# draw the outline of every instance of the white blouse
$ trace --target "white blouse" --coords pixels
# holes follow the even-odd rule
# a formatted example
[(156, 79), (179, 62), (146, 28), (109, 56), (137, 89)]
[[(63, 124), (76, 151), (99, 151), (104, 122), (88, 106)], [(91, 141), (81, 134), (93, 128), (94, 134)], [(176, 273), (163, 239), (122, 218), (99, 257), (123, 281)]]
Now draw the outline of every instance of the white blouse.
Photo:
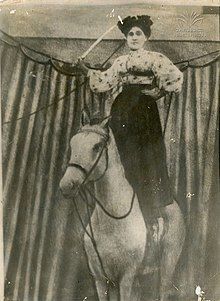
[[(98, 70), (89, 70), (88, 76), (91, 90), (95, 92), (105, 92), (110, 90), (114, 88), (119, 85), (136, 84), (151, 85), (154, 79), (156, 80), (156, 84), (159, 89), (162, 89), (168, 92), (173, 92), (178, 93), (181, 91), (183, 80), (183, 74), (167, 57), (160, 53), (148, 51), (143, 49), (140, 49), (136, 51), (130, 51), (129, 55), (124, 55), (117, 58), (114, 62), (112, 66), (107, 70), (102, 72)], [(147, 74), (142, 76), (141, 72), (145, 72)]]

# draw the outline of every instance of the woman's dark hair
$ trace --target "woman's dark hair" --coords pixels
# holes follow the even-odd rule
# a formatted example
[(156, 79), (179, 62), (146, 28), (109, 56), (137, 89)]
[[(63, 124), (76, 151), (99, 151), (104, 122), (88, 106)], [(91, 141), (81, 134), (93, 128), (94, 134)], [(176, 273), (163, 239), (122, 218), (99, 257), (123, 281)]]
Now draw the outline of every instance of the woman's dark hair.
[(122, 20), (123, 24), (119, 21), (117, 22), (118, 27), (126, 37), (132, 27), (137, 27), (141, 28), (145, 35), (149, 38), (151, 34), (151, 29), (150, 27), (153, 23), (149, 16), (147, 15), (141, 15), (141, 16), (134, 17), (136, 16), (129, 16)]

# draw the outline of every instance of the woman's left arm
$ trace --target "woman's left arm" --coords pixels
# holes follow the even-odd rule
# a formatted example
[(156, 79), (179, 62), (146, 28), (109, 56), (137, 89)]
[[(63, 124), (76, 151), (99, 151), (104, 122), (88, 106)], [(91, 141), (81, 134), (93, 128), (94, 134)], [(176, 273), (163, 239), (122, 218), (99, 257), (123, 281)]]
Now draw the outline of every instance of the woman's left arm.
[(152, 62), (152, 70), (156, 78), (156, 84), (159, 90), (164, 91), (165, 95), (168, 92), (180, 93), (182, 88), (183, 80), (183, 74), (167, 57), (162, 54), (158, 53), (153, 53), (154, 55)]
[(142, 90), (142, 93), (150, 96), (156, 100), (159, 99), (169, 93), (173, 92), (177, 94), (181, 91), (182, 87), (183, 79), (183, 75), (181, 71), (165, 56), (162, 54), (156, 52), (152, 52), (148, 55), (151, 62), (151, 67), (153, 72), (156, 79), (156, 87), (151, 90), (145, 89)]

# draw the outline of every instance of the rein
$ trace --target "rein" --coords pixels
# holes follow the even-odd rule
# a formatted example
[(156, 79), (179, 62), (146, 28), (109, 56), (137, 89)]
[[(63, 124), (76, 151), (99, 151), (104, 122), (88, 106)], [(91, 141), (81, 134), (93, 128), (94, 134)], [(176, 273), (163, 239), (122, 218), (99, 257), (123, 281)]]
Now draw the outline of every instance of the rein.
[[(96, 203), (97, 203), (107, 216), (114, 219), (119, 220), (126, 218), (132, 211), (135, 197), (135, 193), (133, 190), (133, 193), (130, 207), (127, 213), (121, 216), (115, 216), (107, 211), (102, 204), (95, 195), (91, 192), (89, 188), (85, 185), (89, 177), (92, 173), (100, 160), (104, 150), (107, 146), (109, 139), (109, 135), (106, 135), (101, 132), (93, 130), (82, 130), (79, 132), (91, 132), (96, 133), (105, 138), (105, 142), (94, 163), (91, 168), (88, 172), (80, 165), (76, 163), (69, 163), (67, 167), (73, 167), (78, 169), (84, 173), (85, 177), (82, 183), (77, 189), (76, 193), (74, 194), (73, 201), (78, 217), (83, 228), (86, 234), (87, 234), (91, 241), (98, 258), (99, 263), (105, 279), (106, 279), (107, 289), (106, 293), (108, 291), (110, 282), (115, 285), (109, 278), (105, 270), (102, 259), (97, 246), (91, 221), (92, 212), (90, 210), (91, 204), (90, 206), (86, 193), (87, 191), (92, 198)], [(78, 193), (83, 201), (86, 205), (88, 217), (89, 222), (88, 223), (90, 232), (88, 231), (86, 226), (84, 223), (76, 203), (75, 198)], [(93, 182), (97, 182), (100, 178), (104, 176), (105, 173), (108, 168), (108, 150), (107, 148), (106, 166), (104, 173), (97, 179)]]

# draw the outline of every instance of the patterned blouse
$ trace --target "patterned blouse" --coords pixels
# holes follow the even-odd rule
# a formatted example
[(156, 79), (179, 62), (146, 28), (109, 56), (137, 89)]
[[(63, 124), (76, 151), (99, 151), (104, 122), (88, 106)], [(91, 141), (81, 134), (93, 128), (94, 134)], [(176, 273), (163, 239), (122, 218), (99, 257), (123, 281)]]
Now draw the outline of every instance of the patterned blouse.
[(88, 74), (90, 85), (91, 90), (95, 92), (105, 92), (110, 90), (118, 86), (125, 85), (133, 84), (148, 85), (152, 85), (156, 80), (156, 86), (160, 89), (162, 89), (168, 92), (173, 92), (178, 93), (181, 91), (183, 80), (183, 74), (167, 57), (160, 53), (148, 51), (143, 49), (140, 49), (136, 51), (130, 51), (129, 55), (124, 55), (117, 58), (114, 62), (112, 66), (107, 70), (102, 72), (98, 70), (92, 70), (90, 69)]

